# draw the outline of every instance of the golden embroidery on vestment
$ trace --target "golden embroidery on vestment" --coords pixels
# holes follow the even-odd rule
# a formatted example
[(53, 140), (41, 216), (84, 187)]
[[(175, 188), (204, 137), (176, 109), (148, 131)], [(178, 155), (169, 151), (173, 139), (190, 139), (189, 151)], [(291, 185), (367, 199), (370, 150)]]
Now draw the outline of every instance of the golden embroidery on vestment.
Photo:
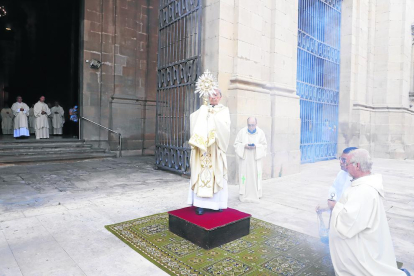
[(201, 164), (200, 181), (201, 181), (200, 186), (200, 188), (212, 188), (211, 184), (214, 177), (214, 174), (212, 169), (212, 165), (211, 154), (209, 150), (207, 153), (204, 153), (200, 155)]

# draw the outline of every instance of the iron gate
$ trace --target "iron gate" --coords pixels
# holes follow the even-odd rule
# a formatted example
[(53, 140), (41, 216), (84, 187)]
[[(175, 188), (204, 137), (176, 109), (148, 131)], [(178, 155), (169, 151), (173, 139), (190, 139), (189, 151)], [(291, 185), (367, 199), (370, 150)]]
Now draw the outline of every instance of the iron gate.
[(189, 168), (190, 148), (188, 144), (190, 127), (190, 114), (200, 106), (200, 100), (194, 93), (196, 80), (200, 73), (201, 61), (201, 20), (202, 0), (160, 0), (159, 17), (158, 74), (157, 78), (158, 84), (157, 92), (156, 121), (156, 164), (158, 168), (189, 175)]
[(339, 95), (340, 45), (341, 5), (342, 0), (299, 0), (298, 37), (297, 68), (297, 93), (300, 99), (301, 137), (300, 143), (301, 155), (301, 163), (307, 163), (336, 158), (337, 148), (338, 111)]

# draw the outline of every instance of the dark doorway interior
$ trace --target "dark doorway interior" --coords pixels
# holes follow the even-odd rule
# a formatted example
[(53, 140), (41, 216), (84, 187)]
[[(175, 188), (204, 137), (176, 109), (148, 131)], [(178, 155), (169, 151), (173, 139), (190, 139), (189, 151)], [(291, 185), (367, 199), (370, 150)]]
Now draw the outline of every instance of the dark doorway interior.
[(80, 0), (0, 0), (0, 7), (3, 6), (7, 13), (0, 17), (0, 109), (7, 103), (10, 107), (15, 101), (16, 95), (21, 95), (24, 102), (30, 106), (38, 101), (39, 95), (44, 95), (47, 102), (59, 101), (65, 112), (65, 123), (63, 131), (65, 136), (72, 136), (77, 134), (77, 129), (72, 127), (69, 121), (69, 108), (79, 104), (79, 66), (80, 10)]

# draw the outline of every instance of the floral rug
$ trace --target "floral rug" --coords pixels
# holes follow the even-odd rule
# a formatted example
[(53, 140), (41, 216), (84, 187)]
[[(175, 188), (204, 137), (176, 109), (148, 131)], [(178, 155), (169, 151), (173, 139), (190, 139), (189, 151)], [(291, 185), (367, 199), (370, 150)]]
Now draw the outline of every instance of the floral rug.
[(211, 250), (205, 250), (182, 238), (168, 231), (168, 213), (159, 214), (106, 226), (107, 229), (144, 257), (166, 272), (171, 275), (288, 275), (335, 275), (329, 255), (329, 248), (318, 239), (266, 222), (253, 218), (251, 220), (251, 226), (250, 235), (244, 237)]

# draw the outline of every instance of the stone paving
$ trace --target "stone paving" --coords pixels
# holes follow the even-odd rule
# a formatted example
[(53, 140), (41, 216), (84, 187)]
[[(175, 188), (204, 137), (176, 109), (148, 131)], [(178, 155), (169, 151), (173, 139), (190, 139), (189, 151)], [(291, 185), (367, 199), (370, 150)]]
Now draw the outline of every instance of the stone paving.
[[(135, 252), (105, 229), (105, 225), (162, 212), (186, 206), (188, 179), (169, 173), (153, 169), (153, 157), (128, 157), (128, 158), (34, 165), (0, 167), (0, 275), (166, 275), (162, 271)], [(339, 165), (337, 160), (313, 164), (302, 165), (300, 174), (264, 181), (264, 197), (259, 204), (239, 203), (235, 184), (229, 187), (229, 206), (250, 213), (255, 217), (291, 229), (317, 237), (317, 223), (314, 209), (317, 204), (323, 204), (329, 186), (338, 172)], [(376, 159), (374, 163), (374, 171), (383, 174), (387, 197), (386, 206), (392, 235), (398, 260), (404, 262), (404, 266), (414, 272), (414, 239), (414, 161)]]

